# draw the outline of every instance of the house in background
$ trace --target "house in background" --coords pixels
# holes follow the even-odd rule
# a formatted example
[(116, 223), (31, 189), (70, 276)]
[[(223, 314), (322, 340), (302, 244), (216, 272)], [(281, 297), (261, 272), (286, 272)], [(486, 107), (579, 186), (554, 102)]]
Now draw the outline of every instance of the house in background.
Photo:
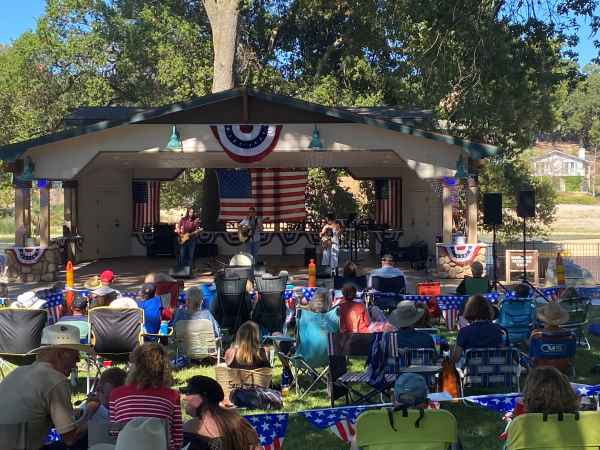
[(554, 145), (547, 143), (538, 143), (535, 148), (539, 154), (530, 160), (534, 176), (542, 176), (551, 178), (557, 191), (564, 192), (568, 191), (579, 192), (589, 192), (592, 162), (586, 159), (586, 149), (573, 144), (562, 144)]

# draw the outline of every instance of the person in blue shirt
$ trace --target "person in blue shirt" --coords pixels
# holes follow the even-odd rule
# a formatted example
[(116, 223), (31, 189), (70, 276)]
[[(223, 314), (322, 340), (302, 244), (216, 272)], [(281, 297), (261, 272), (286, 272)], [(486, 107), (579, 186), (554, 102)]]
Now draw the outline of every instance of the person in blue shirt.
[(422, 318), (425, 313), (425, 306), (410, 300), (405, 300), (398, 303), (397, 307), (390, 315), (388, 319), (390, 324), (397, 328), (397, 344), (399, 348), (412, 348), (435, 349), (435, 344), (433, 338), (429, 333), (415, 330), (415, 324)]
[(468, 326), (461, 328), (458, 334), (452, 358), (455, 363), (459, 361), (463, 351), (473, 348), (492, 348), (502, 346), (504, 341), (504, 333), (501, 327), (492, 322), (493, 316), (493, 310), (491, 304), (481, 294), (477, 294), (470, 297), (465, 306), (464, 313), (464, 318), (469, 322)]
[(162, 302), (160, 296), (155, 295), (156, 291), (155, 285), (151, 283), (147, 283), (142, 285), (140, 292), (141, 299), (138, 303), (140, 308), (144, 309), (144, 324), (145, 332), (151, 334), (158, 334), (161, 324)]
[(384, 254), (381, 260), (381, 267), (377, 269), (370, 273), (368, 283), (368, 287), (372, 287), (372, 277), (388, 278), (405, 277), (404, 273), (399, 269), (394, 266), (394, 260), (393, 256), (389, 254)]

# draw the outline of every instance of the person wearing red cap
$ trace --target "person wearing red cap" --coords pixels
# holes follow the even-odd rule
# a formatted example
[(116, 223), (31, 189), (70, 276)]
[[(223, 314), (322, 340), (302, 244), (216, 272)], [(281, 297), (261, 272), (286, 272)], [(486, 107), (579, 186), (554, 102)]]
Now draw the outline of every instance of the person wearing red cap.
[(102, 286), (110, 287), (114, 280), (114, 275), (113, 271), (109, 270), (104, 270), (100, 275), (100, 281)]

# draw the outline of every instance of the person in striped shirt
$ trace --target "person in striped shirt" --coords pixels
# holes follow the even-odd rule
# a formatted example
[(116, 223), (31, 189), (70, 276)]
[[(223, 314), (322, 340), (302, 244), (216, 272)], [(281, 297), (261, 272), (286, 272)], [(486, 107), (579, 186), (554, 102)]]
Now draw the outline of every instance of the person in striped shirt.
[(134, 350), (130, 358), (131, 368), (125, 385), (115, 389), (111, 392), (109, 404), (110, 423), (123, 425), (132, 419), (138, 417), (152, 417), (164, 420), (168, 429), (169, 443), (169, 450), (179, 450), (182, 445), (182, 423), (180, 397), (179, 392), (171, 388), (172, 378), (167, 349), (158, 343), (145, 343)]

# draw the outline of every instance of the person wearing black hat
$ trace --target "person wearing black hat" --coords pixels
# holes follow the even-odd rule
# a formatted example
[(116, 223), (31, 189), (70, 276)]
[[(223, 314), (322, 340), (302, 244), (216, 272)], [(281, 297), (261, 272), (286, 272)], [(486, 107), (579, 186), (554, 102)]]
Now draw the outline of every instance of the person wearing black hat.
[(194, 376), (188, 380), (188, 386), (180, 391), (185, 395), (186, 412), (193, 418), (184, 424), (184, 447), (189, 444), (187, 450), (211, 450), (217, 448), (221, 450), (260, 449), (256, 432), (249, 423), (234, 410), (224, 408), (219, 405), (224, 399), (224, 393), (222, 388), (216, 380), (205, 376)]

